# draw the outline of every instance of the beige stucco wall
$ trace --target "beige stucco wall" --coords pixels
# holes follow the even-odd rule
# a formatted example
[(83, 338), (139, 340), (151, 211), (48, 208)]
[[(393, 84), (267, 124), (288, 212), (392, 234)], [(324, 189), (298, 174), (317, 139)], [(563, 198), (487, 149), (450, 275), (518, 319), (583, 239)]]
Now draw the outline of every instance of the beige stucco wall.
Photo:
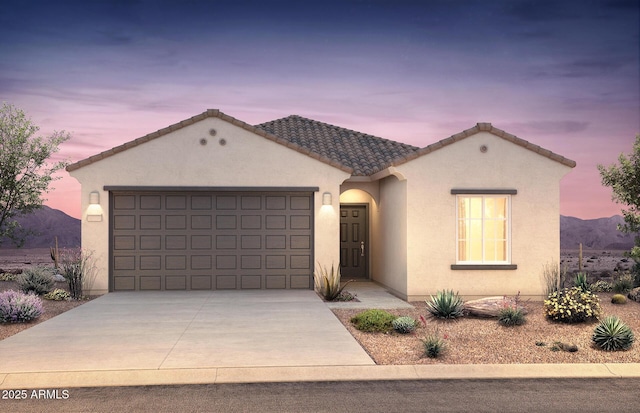
[(376, 281), (388, 287), (393, 293), (402, 297), (406, 297), (408, 277), (407, 266), (407, 237), (408, 233), (407, 194), (408, 186), (406, 180), (400, 180), (393, 175), (380, 180), (380, 201), (378, 207), (380, 224), (375, 235), (379, 240), (380, 248), (379, 253), (374, 258), (374, 265), (376, 269)]
[[(441, 289), (452, 289), (461, 293), (466, 299), (498, 295), (516, 295), (519, 291), (522, 296), (540, 298), (544, 293), (542, 278), (542, 266), (553, 261), (559, 262), (559, 181), (571, 168), (486, 132), (482, 132), (396, 167), (406, 178), (406, 206), (407, 284), (405, 294), (410, 299), (423, 299)], [(452, 270), (451, 265), (456, 263), (456, 196), (450, 193), (453, 188), (515, 189), (519, 192), (511, 197), (512, 229), (512, 263), (517, 265), (517, 270)], [(385, 219), (389, 213), (385, 210), (387, 197), (381, 186), (381, 213)], [(390, 263), (394, 271), (401, 271), (403, 265), (400, 259), (397, 263)], [(480, 151), (481, 144), (489, 148), (485, 154)]]
[[(106, 186), (196, 186), (214, 187), (221, 186), (244, 187), (320, 187), (315, 196), (315, 260), (319, 262), (339, 262), (339, 205), (340, 184), (351, 175), (343, 171), (217, 118), (208, 118), (163, 136), (70, 172), (82, 185), (82, 247), (94, 252), (97, 268), (96, 278), (91, 294), (99, 294), (108, 292), (108, 230), (109, 226), (108, 193), (102, 189)], [(100, 195), (101, 222), (88, 221), (89, 199), (91, 191), (97, 191)], [(322, 206), (322, 195), (325, 191), (332, 193), (332, 206)], [(213, 128), (218, 133), (212, 138), (208, 131)], [(199, 144), (202, 138), (208, 139), (206, 145)], [(227, 140), (224, 146), (219, 144), (220, 139)], [(96, 206), (91, 206), (95, 215)]]

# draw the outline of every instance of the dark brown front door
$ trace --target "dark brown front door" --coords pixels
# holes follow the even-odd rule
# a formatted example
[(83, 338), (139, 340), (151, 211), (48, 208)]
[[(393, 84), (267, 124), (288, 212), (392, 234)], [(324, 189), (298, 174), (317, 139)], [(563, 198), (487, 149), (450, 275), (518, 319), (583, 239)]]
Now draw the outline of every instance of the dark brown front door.
[(367, 264), (368, 262), (368, 216), (367, 205), (350, 205), (346, 204), (340, 206), (340, 259), (341, 273), (344, 280), (352, 278), (368, 278)]

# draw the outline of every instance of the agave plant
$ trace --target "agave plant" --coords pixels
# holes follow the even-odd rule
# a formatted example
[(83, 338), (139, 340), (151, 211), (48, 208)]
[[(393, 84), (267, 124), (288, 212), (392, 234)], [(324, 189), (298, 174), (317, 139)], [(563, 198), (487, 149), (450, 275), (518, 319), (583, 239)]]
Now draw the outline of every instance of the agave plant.
[(604, 318), (595, 329), (591, 340), (599, 347), (606, 351), (628, 350), (632, 345), (635, 339), (632, 330), (623, 322), (615, 316), (611, 316)]
[(451, 319), (460, 317), (464, 315), (464, 303), (462, 299), (458, 294), (453, 292), (453, 290), (443, 290), (437, 292), (436, 296), (430, 296), (430, 300), (426, 302), (428, 311), (434, 316), (440, 318)]
[(327, 301), (333, 301), (338, 297), (346, 286), (346, 285), (355, 280), (349, 280), (341, 286), (341, 281), (340, 268), (335, 268), (333, 264), (330, 271), (325, 267), (318, 266), (314, 275), (315, 290)]

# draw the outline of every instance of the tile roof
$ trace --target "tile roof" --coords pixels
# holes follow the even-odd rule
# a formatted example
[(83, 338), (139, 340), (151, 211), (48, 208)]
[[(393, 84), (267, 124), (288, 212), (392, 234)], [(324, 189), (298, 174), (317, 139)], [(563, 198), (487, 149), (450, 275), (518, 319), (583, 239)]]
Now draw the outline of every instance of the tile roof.
[(337, 163), (353, 169), (352, 176), (369, 176), (385, 168), (395, 159), (404, 157), (417, 151), (418, 147), (389, 140), (295, 115), (256, 125), (256, 127), (288, 141), (296, 144)]
[(575, 162), (494, 127), (489, 123), (479, 123), (474, 127), (423, 148), (401, 143), (294, 115), (253, 126), (216, 110), (211, 109), (200, 114), (139, 138), (67, 166), (66, 171), (75, 170), (165, 135), (210, 117), (216, 117), (270, 140), (278, 143), (356, 176), (370, 176), (390, 166), (396, 166), (483, 131), (491, 133), (534, 152), (570, 167), (575, 167)]

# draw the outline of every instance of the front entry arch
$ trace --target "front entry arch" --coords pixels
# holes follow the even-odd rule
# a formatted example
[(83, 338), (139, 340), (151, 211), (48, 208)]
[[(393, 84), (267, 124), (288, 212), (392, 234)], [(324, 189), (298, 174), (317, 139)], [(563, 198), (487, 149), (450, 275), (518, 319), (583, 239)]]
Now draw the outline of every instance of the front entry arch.
[(365, 279), (369, 278), (368, 268), (369, 254), (369, 237), (368, 204), (341, 204), (340, 209), (340, 268), (343, 279), (349, 279), (354, 278)]

